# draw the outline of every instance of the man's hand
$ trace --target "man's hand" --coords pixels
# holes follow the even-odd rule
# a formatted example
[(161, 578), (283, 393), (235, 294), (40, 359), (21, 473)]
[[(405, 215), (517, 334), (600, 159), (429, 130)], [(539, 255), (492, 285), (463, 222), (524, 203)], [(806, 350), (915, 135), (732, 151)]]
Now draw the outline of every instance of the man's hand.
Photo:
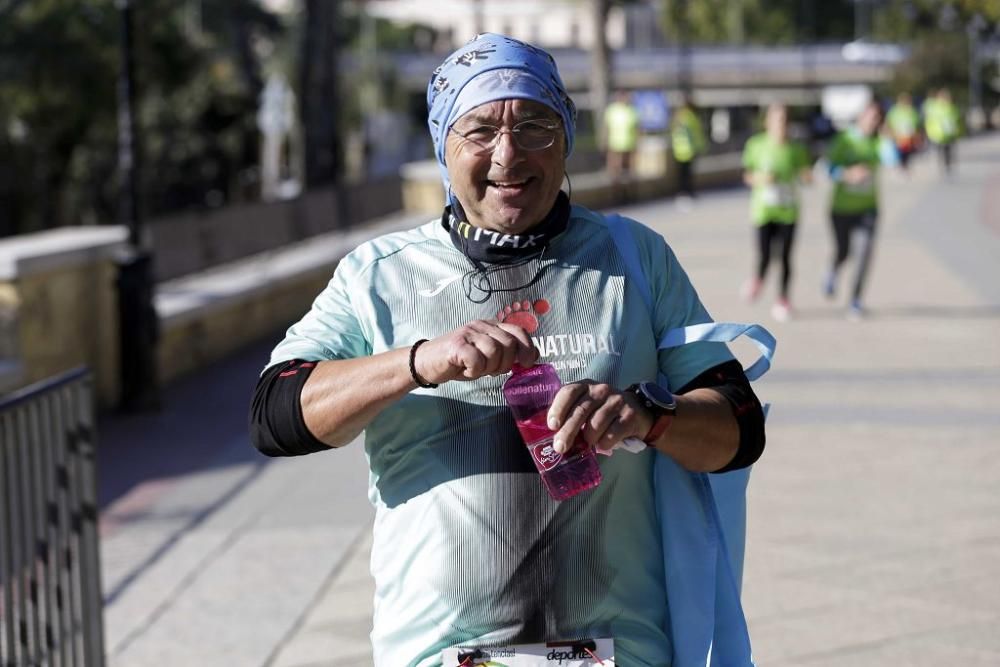
[(418, 375), (427, 382), (438, 384), (451, 380), (467, 381), (490, 375), (499, 375), (509, 372), (515, 363), (529, 368), (537, 362), (539, 355), (526, 331), (520, 326), (488, 320), (476, 320), (448, 333), (428, 341), (418, 348), (414, 362)]
[(610, 385), (589, 380), (584, 380), (564, 386), (560, 389), (548, 411), (548, 427), (556, 432), (553, 445), (557, 452), (563, 453), (570, 447), (581, 429), (585, 441), (590, 445), (606, 451), (628, 437), (644, 438), (653, 425), (653, 416), (639, 404), (636, 397), (618, 390)]

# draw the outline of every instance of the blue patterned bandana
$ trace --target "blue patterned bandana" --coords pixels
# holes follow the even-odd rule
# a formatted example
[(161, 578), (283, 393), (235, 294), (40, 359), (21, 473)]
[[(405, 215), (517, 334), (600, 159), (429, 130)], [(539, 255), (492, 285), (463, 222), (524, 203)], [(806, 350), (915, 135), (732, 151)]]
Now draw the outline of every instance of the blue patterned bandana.
[(483, 104), (506, 99), (524, 99), (536, 101), (554, 110), (561, 118), (565, 132), (567, 156), (572, 151), (575, 133), (576, 108), (565, 89), (552, 56), (543, 50), (507, 36), (485, 32), (451, 54), (432, 74), (427, 91), (428, 123), (449, 203), (455, 206), (445, 163), (445, 146), (447, 135), (453, 123), (470, 110)]

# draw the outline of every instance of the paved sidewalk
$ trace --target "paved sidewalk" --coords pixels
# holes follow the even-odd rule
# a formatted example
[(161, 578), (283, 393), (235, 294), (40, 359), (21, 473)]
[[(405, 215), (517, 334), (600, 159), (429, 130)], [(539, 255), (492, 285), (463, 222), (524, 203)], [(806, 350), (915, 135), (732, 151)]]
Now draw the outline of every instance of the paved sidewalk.
[[(764, 322), (779, 338), (775, 368), (757, 386), (771, 407), (768, 450), (752, 476), (745, 596), (758, 663), (763, 666), (1000, 665), (1000, 463), (994, 449), (1000, 434), (1000, 137), (963, 143), (956, 176), (943, 181), (931, 159), (919, 159), (911, 179), (886, 173), (882, 219), (869, 293), (870, 316), (862, 322), (846, 321), (843, 298), (828, 304), (818, 292), (831, 248), (824, 213), (825, 180), (806, 190), (806, 209), (797, 240), (795, 288), (796, 318), (787, 324), (770, 321), (771, 284), (758, 305), (740, 303), (737, 289), (750, 270), (751, 230), (746, 220), (747, 194), (741, 190), (706, 193), (689, 213), (661, 200), (622, 211), (656, 227), (670, 241), (716, 319)], [(297, 667), (370, 667), (371, 580), (367, 570), (371, 513), (365, 494), (367, 475), (360, 442), (340, 451), (274, 462), (253, 453), (244, 435), (247, 397), (273, 340), (170, 388), (166, 412), (152, 417), (106, 420), (101, 426), (107, 644), (111, 666), (182, 665)], [(753, 348), (736, 346), (749, 359)]]

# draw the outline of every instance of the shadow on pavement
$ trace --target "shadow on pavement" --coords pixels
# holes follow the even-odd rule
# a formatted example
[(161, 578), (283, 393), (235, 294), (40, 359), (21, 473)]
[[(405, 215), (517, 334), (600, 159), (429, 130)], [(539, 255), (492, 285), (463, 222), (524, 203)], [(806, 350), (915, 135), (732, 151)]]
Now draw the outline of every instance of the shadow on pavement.
[[(1000, 305), (949, 306), (945, 305), (915, 304), (883, 307), (866, 308), (864, 321), (874, 320), (933, 319), (989, 319), (1000, 318)], [(803, 320), (818, 321), (822, 320), (837, 321), (846, 319), (846, 306), (832, 305), (828, 307), (808, 307), (795, 309), (795, 320)]]
[(267, 361), (270, 350), (282, 335), (276, 334), (270, 338), (247, 346), (226, 359), (206, 366), (198, 372), (163, 387), (163, 406), (159, 411), (135, 414), (103, 413), (98, 416), (98, 451), (99, 505), (104, 509), (143, 482), (173, 478), (192, 472), (242, 463), (264, 464), (267, 460), (249, 445), (247, 431), (247, 417), (252, 392), (258, 375)]

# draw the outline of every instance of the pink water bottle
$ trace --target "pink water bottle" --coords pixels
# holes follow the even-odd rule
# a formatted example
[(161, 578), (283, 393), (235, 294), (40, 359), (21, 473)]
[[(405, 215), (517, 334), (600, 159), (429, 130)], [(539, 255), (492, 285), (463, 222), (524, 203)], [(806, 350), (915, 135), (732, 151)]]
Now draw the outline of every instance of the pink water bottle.
[(554, 432), (547, 427), (548, 409), (562, 384), (556, 370), (549, 364), (537, 364), (529, 369), (515, 364), (511, 376), (504, 384), (504, 394), (522, 437), (530, 452), (547, 490), (554, 499), (563, 501), (600, 484), (602, 477), (593, 449), (579, 433), (566, 453), (560, 454), (552, 448)]

